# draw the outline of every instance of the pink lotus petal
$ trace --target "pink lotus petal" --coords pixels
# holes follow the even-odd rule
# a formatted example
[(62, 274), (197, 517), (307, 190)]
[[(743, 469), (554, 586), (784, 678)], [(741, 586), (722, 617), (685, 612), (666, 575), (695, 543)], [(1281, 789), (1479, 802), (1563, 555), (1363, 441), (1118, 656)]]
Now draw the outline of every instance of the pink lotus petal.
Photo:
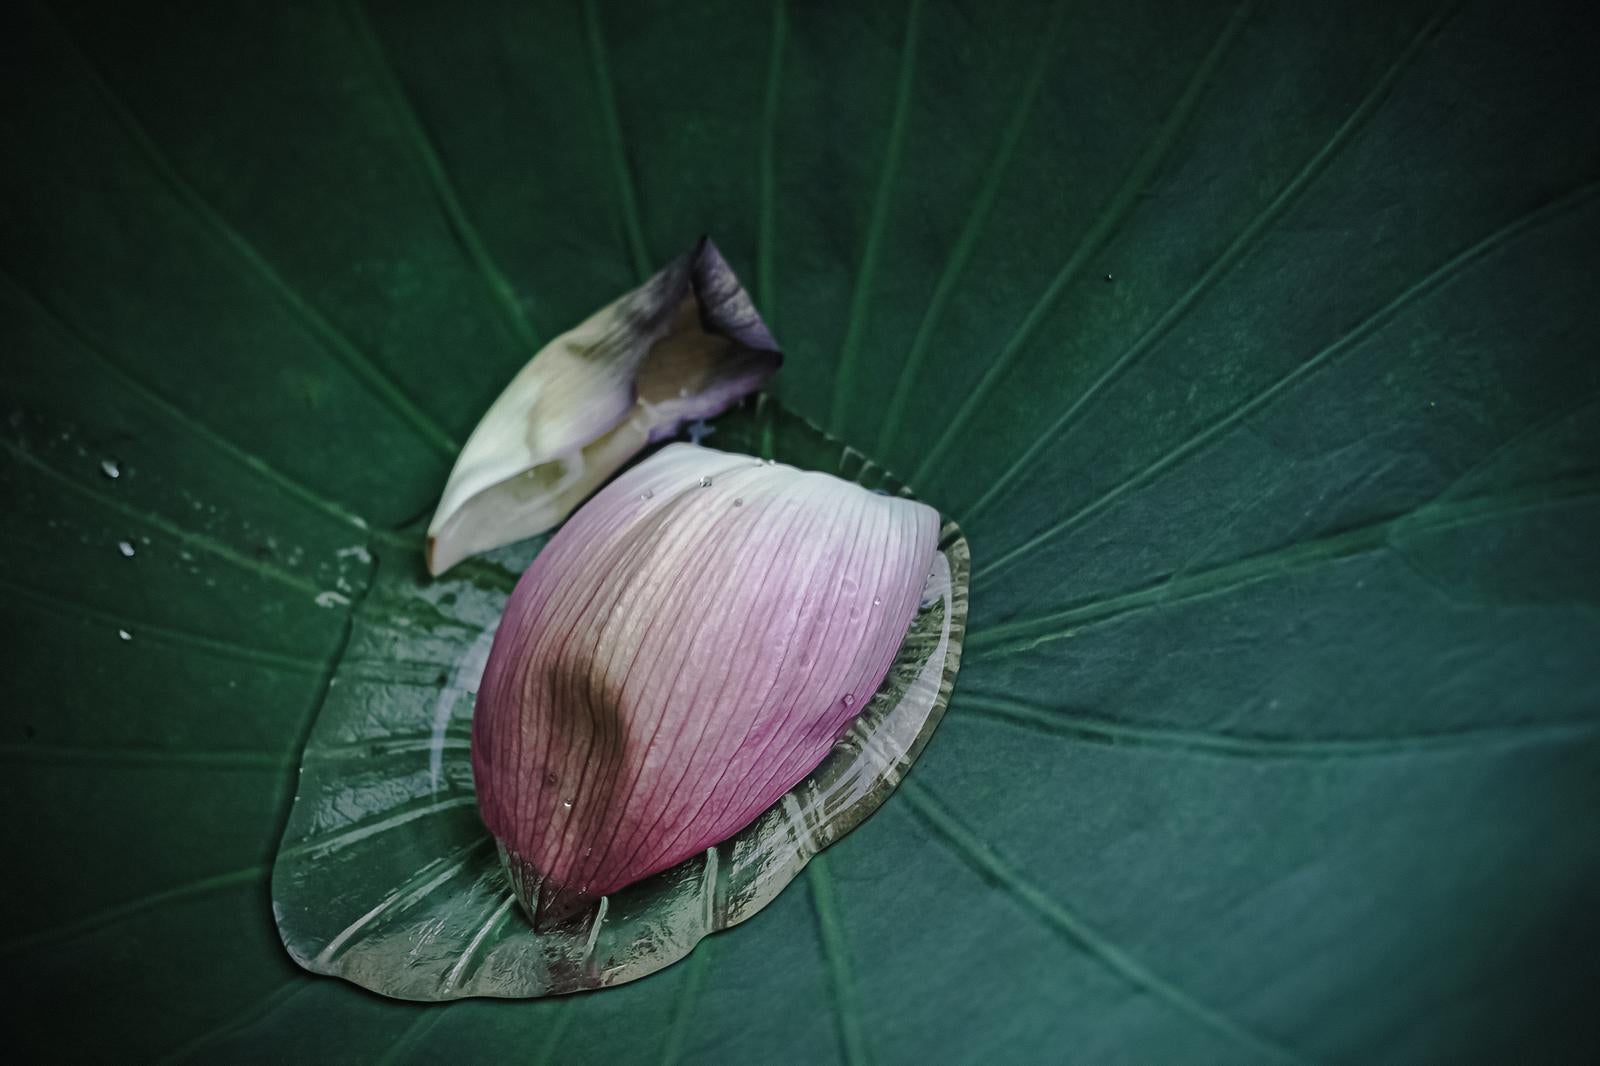
[(932, 508), (903, 498), (877, 495), (839, 478), (691, 445), (673, 444), (616, 479), (573, 516), (535, 560), (510, 598), (480, 688), (473, 727), (473, 762), (479, 806), (537, 920), (559, 920), (590, 901), (681, 861), (738, 832), (819, 764), (881, 683), (916, 611), (937, 544), (940, 518)]
[(759, 387), (777, 370), (782, 357), (749, 297), (712, 242), (703, 238), (692, 252), (678, 258), (645, 283), (547, 344), (513, 379), (486, 412), (457, 459), (428, 530), (428, 567), (436, 575), (468, 556), (551, 529), (646, 444), (674, 436), (685, 422), (714, 416)]

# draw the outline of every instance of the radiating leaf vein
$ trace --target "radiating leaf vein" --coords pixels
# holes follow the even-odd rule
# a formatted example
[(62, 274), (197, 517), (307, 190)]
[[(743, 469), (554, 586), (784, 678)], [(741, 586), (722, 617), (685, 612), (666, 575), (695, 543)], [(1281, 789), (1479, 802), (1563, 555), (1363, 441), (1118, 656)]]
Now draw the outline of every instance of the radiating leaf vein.
[(495, 263), (465, 208), (434, 143), (368, 17), (361, 0), (347, 0), (344, 5), (374, 74), (407, 141), (419, 163), (452, 232), (483, 280), (508, 329), (530, 357), (540, 349), (539, 338), (514, 287)]
[(776, 210), (777, 188), (776, 147), (779, 105), (781, 96), (783, 62), (787, 36), (787, 19), (786, 0), (773, 0), (771, 42), (762, 114), (759, 164), (757, 286), (759, 308), (769, 326), (776, 322)]
[(812, 856), (806, 869), (830, 990), (844, 1062), (853, 1066), (870, 1062), (864, 1028), (857, 1002), (848, 954), (848, 946), (839, 912), (826, 856), (819, 853)]
[(1600, 477), (1579, 475), (1527, 486), (1508, 492), (1434, 500), (1408, 511), (1333, 534), (1296, 543), (1184, 575), (1162, 579), (1136, 590), (1084, 602), (1052, 614), (1000, 624), (969, 634), (967, 645), (987, 658), (1023, 653), (1049, 642), (1070, 639), (1087, 628), (1147, 610), (1223, 594), (1251, 584), (1310, 569), (1330, 562), (1396, 546), (1396, 540), (1500, 519), (1548, 507), (1581, 503), (1600, 497)]
[(74, 493), (117, 512), (126, 518), (159, 530), (188, 546), (216, 557), (259, 576), (316, 597), (323, 591), (319, 586), (305, 578), (279, 569), (243, 553), (208, 535), (191, 531), (155, 513), (138, 509), (96, 487), (91, 487), (61, 473), (12, 441), (0, 439), (0, 444), (20, 462)]
[(439, 453), (452, 458), (460, 446), (409, 398), (391, 376), (334, 325), (325, 315), (302, 296), (243, 235), (218, 213), (185, 178), (87, 56), (63, 26), (62, 37), (76, 54), (89, 82), (177, 198), (202, 224), (205, 230), (251, 269), (255, 276), (299, 318), (314, 338), (396, 415)]
[(267, 866), (258, 864), (219, 874), (198, 878), (185, 883), (138, 897), (92, 912), (70, 922), (34, 931), (0, 945), (0, 953), (11, 954), (75, 938), (121, 920), (153, 909), (260, 882), (268, 872)]
[(0, 270), (9, 285), (36, 314), (69, 343), (89, 355), (127, 391), (191, 432), (209, 445), (302, 502), (344, 524), (365, 532), (370, 528), (365, 519), (282, 472), (264, 460), (217, 433), (198, 418), (166, 398), (131, 372), (121, 359), (113, 357), (107, 348), (71, 322), (41, 296), (5, 270)]
[(973, 581), (989, 578), (1096, 514), (1129, 491), (1144, 484), (1202, 450), (1344, 353), (1352, 350), (1393, 319), (1401, 310), (1449, 282), (1464, 270), (1521, 235), (1582, 204), (1594, 194), (1600, 183), (1590, 182), (1510, 222), (1435, 267), (1347, 332), (1239, 405), (1214, 420), (1061, 521), (1049, 526), (975, 571)]
[(1116, 191), (1084, 233), (1073, 252), (990, 363), (974, 388), (967, 393), (954, 415), (942, 428), (909, 480), (912, 485), (923, 485), (967, 424), (987, 401), (990, 393), (1004, 377), (1035, 330), (1095, 253), (1117, 232), (1188, 123), (1216, 69), (1253, 8), (1255, 0), (1246, 0), (1239, 4), (1177, 98), (1173, 106)]
[(675, 1004), (666, 1039), (661, 1052), (660, 1066), (673, 1066), (682, 1061), (689, 1031), (694, 1018), (706, 971), (710, 965), (710, 954), (715, 941), (706, 940), (697, 945), (686, 962), (682, 988)]
[(318, 661), (261, 649), (110, 613), (69, 600), (52, 590), (31, 589), (0, 578), (0, 586), (14, 602), (22, 602), (37, 609), (72, 620), (88, 620), (105, 626), (108, 635), (123, 627), (129, 628), (140, 642), (148, 640), (249, 662), (285, 672), (320, 676), (326, 665)]
[(1027, 879), (992, 847), (952, 817), (927, 789), (909, 778), (901, 783), (899, 793), (905, 796), (913, 813), (933, 832), (935, 838), (982, 877), (1011, 895), (1029, 913), (1047, 927), (1094, 957), (1134, 987), (1153, 996), (1199, 1024), (1247, 1048), (1251, 1053), (1275, 1062), (1302, 1062), (1294, 1052), (1254, 1033), (1232, 1019), (1196, 999), (1158, 975), (1094, 929), (1063, 904)]
[(984, 493), (967, 509), (962, 521), (970, 524), (1066, 431), (1080, 413), (1127, 369), (1151, 350), (1221, 277), (1234, 267), (1269, 229), (1327, 167), (1329, 163), (1379, 109), (1402, 74), (1421, 51), (1425, 43), (1434, 37), (1457, 0), (1449, 0), (1419, 31), (1352, 112), (1324, 144), (1233, 239), (1205, 271), (1164, 313), (1096, 377), (1011, 465), (989, 484)]
[(835, 390), (830, 415), (830, 432), (837, 436), (843, 429), (848, 404), (855, 391), (855, 365), (888, 219), (893, 192), (903, 152), (915, 74), (922, 0), (909, 0), (895, 98), (885, 148), (848, 315), (846, 330), (835, 369)]
[(102, 764), (164, 768), (189, 767), (230, 771), (247, 770), (282, 772), (291, 766), (292, 756), (245, 750), (187, 750), (150, 747), (138, 748), (113, 748), (27, 742), (0, 744), (0, 761), (68, 766)]
[(603, 29), (595, 0), (583, 0), (586, 37), (600, 101), (601, 117), (620, 206), (626, 240), (637, 279), (642, 282), (652, 275), (652, 260), (646, 244), (633, 179), (627, 158), (614, 79), (610, 69)]
[(313, 836), (280, 851), (280, 858), (299, 858), (306, 855), (322, 856), (360, 842), (416, 820), (475, 804), (475, 798), (470, 795), (456, 797), (411, 808), (375, 821), (363, 823), (341, 832)]
[(509, 912), (516, 900), (515, 893), (507, 893), (504, 899), (494, 906), (487, 917), (460, 953), (456, 962), (444, 979), (443, 986), (446, 991), (458, 986), (467, 968), (476, 957), (479, 950), (488, 937), (496, 930)]
[(162, 1057), (158, 1062), (163, 1063), (179, 1062), (270, 1015), (292, 999), (318, 983), (302, 975), (297, 975), (243, 1009), (231, 1015), (215, 1026), (199, 1034)]
[(1276, 736), (1252, 736), (1120, 722), (979, 692), (962, 691), (957, 706), (960, 712), (1025, 730), (1115, 746), (1161, 748), (1226, 759), (1265, 759), (1310, 760), (1459, 754), (1600, 736), (1600, 720), (1538, 723), (1392, 736), (1311, 738)]
[(1015, 155), (1062, 26), (1067, 5), (1065, 0), (1056, 0), (1047, 19), (1040, 40), (1001, 138), (963, 225), (912, 340), (883, 416), (877, 441), (877, 454), (887, 461), (903, 419), (910, 392), (921, 376), (927, 352), (948, 300), (953, 293), (989, 219), (1003, 179)]
[(416, 1017), (400, 1034), (376, 1061), (377, 1066), (391, 1066), (404, 1060), (416, 1046), (438, 1023), (445, 1016), (446, 1007), (430, 1005), (418, 1008)]
[(395, 887), (378, 903), (358, 917), (327, 942), (313, 962), (325, 971), (349, 942), (366, 928), (392, 912), (404, 910), (423, 899), (460, 873), (478, 852), (485, 850), (490, 838), (483, 837), (455, 851), (452, 855), (430, 862), (403, 883)]

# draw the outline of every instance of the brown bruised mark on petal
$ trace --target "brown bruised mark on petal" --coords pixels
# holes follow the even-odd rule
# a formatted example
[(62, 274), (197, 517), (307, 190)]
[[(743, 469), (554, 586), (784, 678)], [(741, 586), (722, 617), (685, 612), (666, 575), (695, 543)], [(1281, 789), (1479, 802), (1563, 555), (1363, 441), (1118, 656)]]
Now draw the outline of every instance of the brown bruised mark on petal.
[(675, 436), (685, 423), (717, 415), (763, 385), (778, 368), (782, 357), (747, 292), (709, 238), (703, 238), (690, 253), (678, 258), (645, 283), (546, 345), (509, 383), (476, 427), (453, 468), (428, 531), (427, 566), (438, 575), (466, 557), (551, 529), (647, 444)]
[(572, 920), (602, 896), (662, 870), (735, 833), (820, 763), (881, 682), (918, 607), (938, 536), (937, 513), (905, 498), (881, 496), (839, 478), (676, 443), (620, 476), (565, 525), (518, 583), (490, 655), (474, 716), (473, 760), (480, 810), (507, 854), (525, 908), (540, 928)]

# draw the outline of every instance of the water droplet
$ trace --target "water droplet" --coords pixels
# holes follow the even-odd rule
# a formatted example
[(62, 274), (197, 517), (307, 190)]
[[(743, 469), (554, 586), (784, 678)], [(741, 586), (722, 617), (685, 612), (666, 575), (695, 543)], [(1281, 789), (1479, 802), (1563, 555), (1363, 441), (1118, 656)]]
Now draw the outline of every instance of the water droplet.
[(702, 476), (699, 481), (700, 488), (709, 487), (713, 484), (713, 479), (709, 476)]
[(852, 693), (847, 693), (842, 697), (842, 701), (845, 706), (852, 706), (854, 702), (854, 697)]
[(573, 799), (565, 799), (561, 802), (564, 808), (569, 809), (573, 807)]
[(848, 617), (851, 621), (858, 619), (860, 615), (860, 608), (853, 606), (849, 608)]
[(653, 490), (647, 488), (640, 493), (640, 500), (650, 500), (653, 496)]
[(133, 557), (135, 554), (135, 548), (133, 544), (127, 540), (123, 540), (118, 542), (117, 546), (120, 553), (125, 557)]
[(127, 629), (119, 629), (118, 634), (119, 638), (124, 641), (131, 641), (132, 635)]
[(774, 458), (770, 458), (765, 461), (765, 465), (770, 466), (774, 466), (778, 465), (778, 461)]
[(118, 462), (112, 459), (101, 460), (100, 467), (105, 477), (115, 480), (120, 477), (120, 468)]
[(547, 772), (544, 776), (544, 781), (546, 785), (555, 785), (558, 780), (557, 776), (552, 772)]
[(742, 498), (735, 498), (732, 504), (736, 507), (742, 506), (744, 502)]
[(874, 597), (873, 602), (873, 606), (881, 606), (882, 602), (881, 597)]
[(1104, 280), (1109, 283), (1114, 280), (1113, 274), (1108, 272), (1104, 276)]

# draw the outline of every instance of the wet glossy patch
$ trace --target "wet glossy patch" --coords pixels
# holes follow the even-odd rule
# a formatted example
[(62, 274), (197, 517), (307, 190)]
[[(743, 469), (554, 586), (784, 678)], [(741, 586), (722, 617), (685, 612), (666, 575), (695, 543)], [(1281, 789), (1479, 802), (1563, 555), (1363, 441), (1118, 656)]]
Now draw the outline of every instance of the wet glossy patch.
[[(969, 561), (966, 541), (954, 523), (946, 522), (920, 610), (885, 682), (826, 761), (745, 830), (705, 853), (601, 900), (592, 912), (560, 928), (537, 935), (521, 911), (474, 801), (468, 735), (476, 689), (505, 599), (540, 542), (518, 545), (458, 568), (441, 581), (427, 578), (417, 551), (398, 543), (379, 559), (377, 578), (358, 608), (354, 628), (304, 753), (299, 790), (273, 873), (273, 908), (284, 943), (302, 965), (401, 999), (440, 1000), (469, 996), (532, 997), (616, 984), (649, 974), (685, 956), (703, 936), (745, 920), (774, 899), (816, 853), (863, 821), (882, 803), (920, 753), (949, 703), (965, 631)], [(884, 470), (763, 399), (732, 412), (712, 426), (715, 445), (835, 473), (886, 493), (908, 491)]]

